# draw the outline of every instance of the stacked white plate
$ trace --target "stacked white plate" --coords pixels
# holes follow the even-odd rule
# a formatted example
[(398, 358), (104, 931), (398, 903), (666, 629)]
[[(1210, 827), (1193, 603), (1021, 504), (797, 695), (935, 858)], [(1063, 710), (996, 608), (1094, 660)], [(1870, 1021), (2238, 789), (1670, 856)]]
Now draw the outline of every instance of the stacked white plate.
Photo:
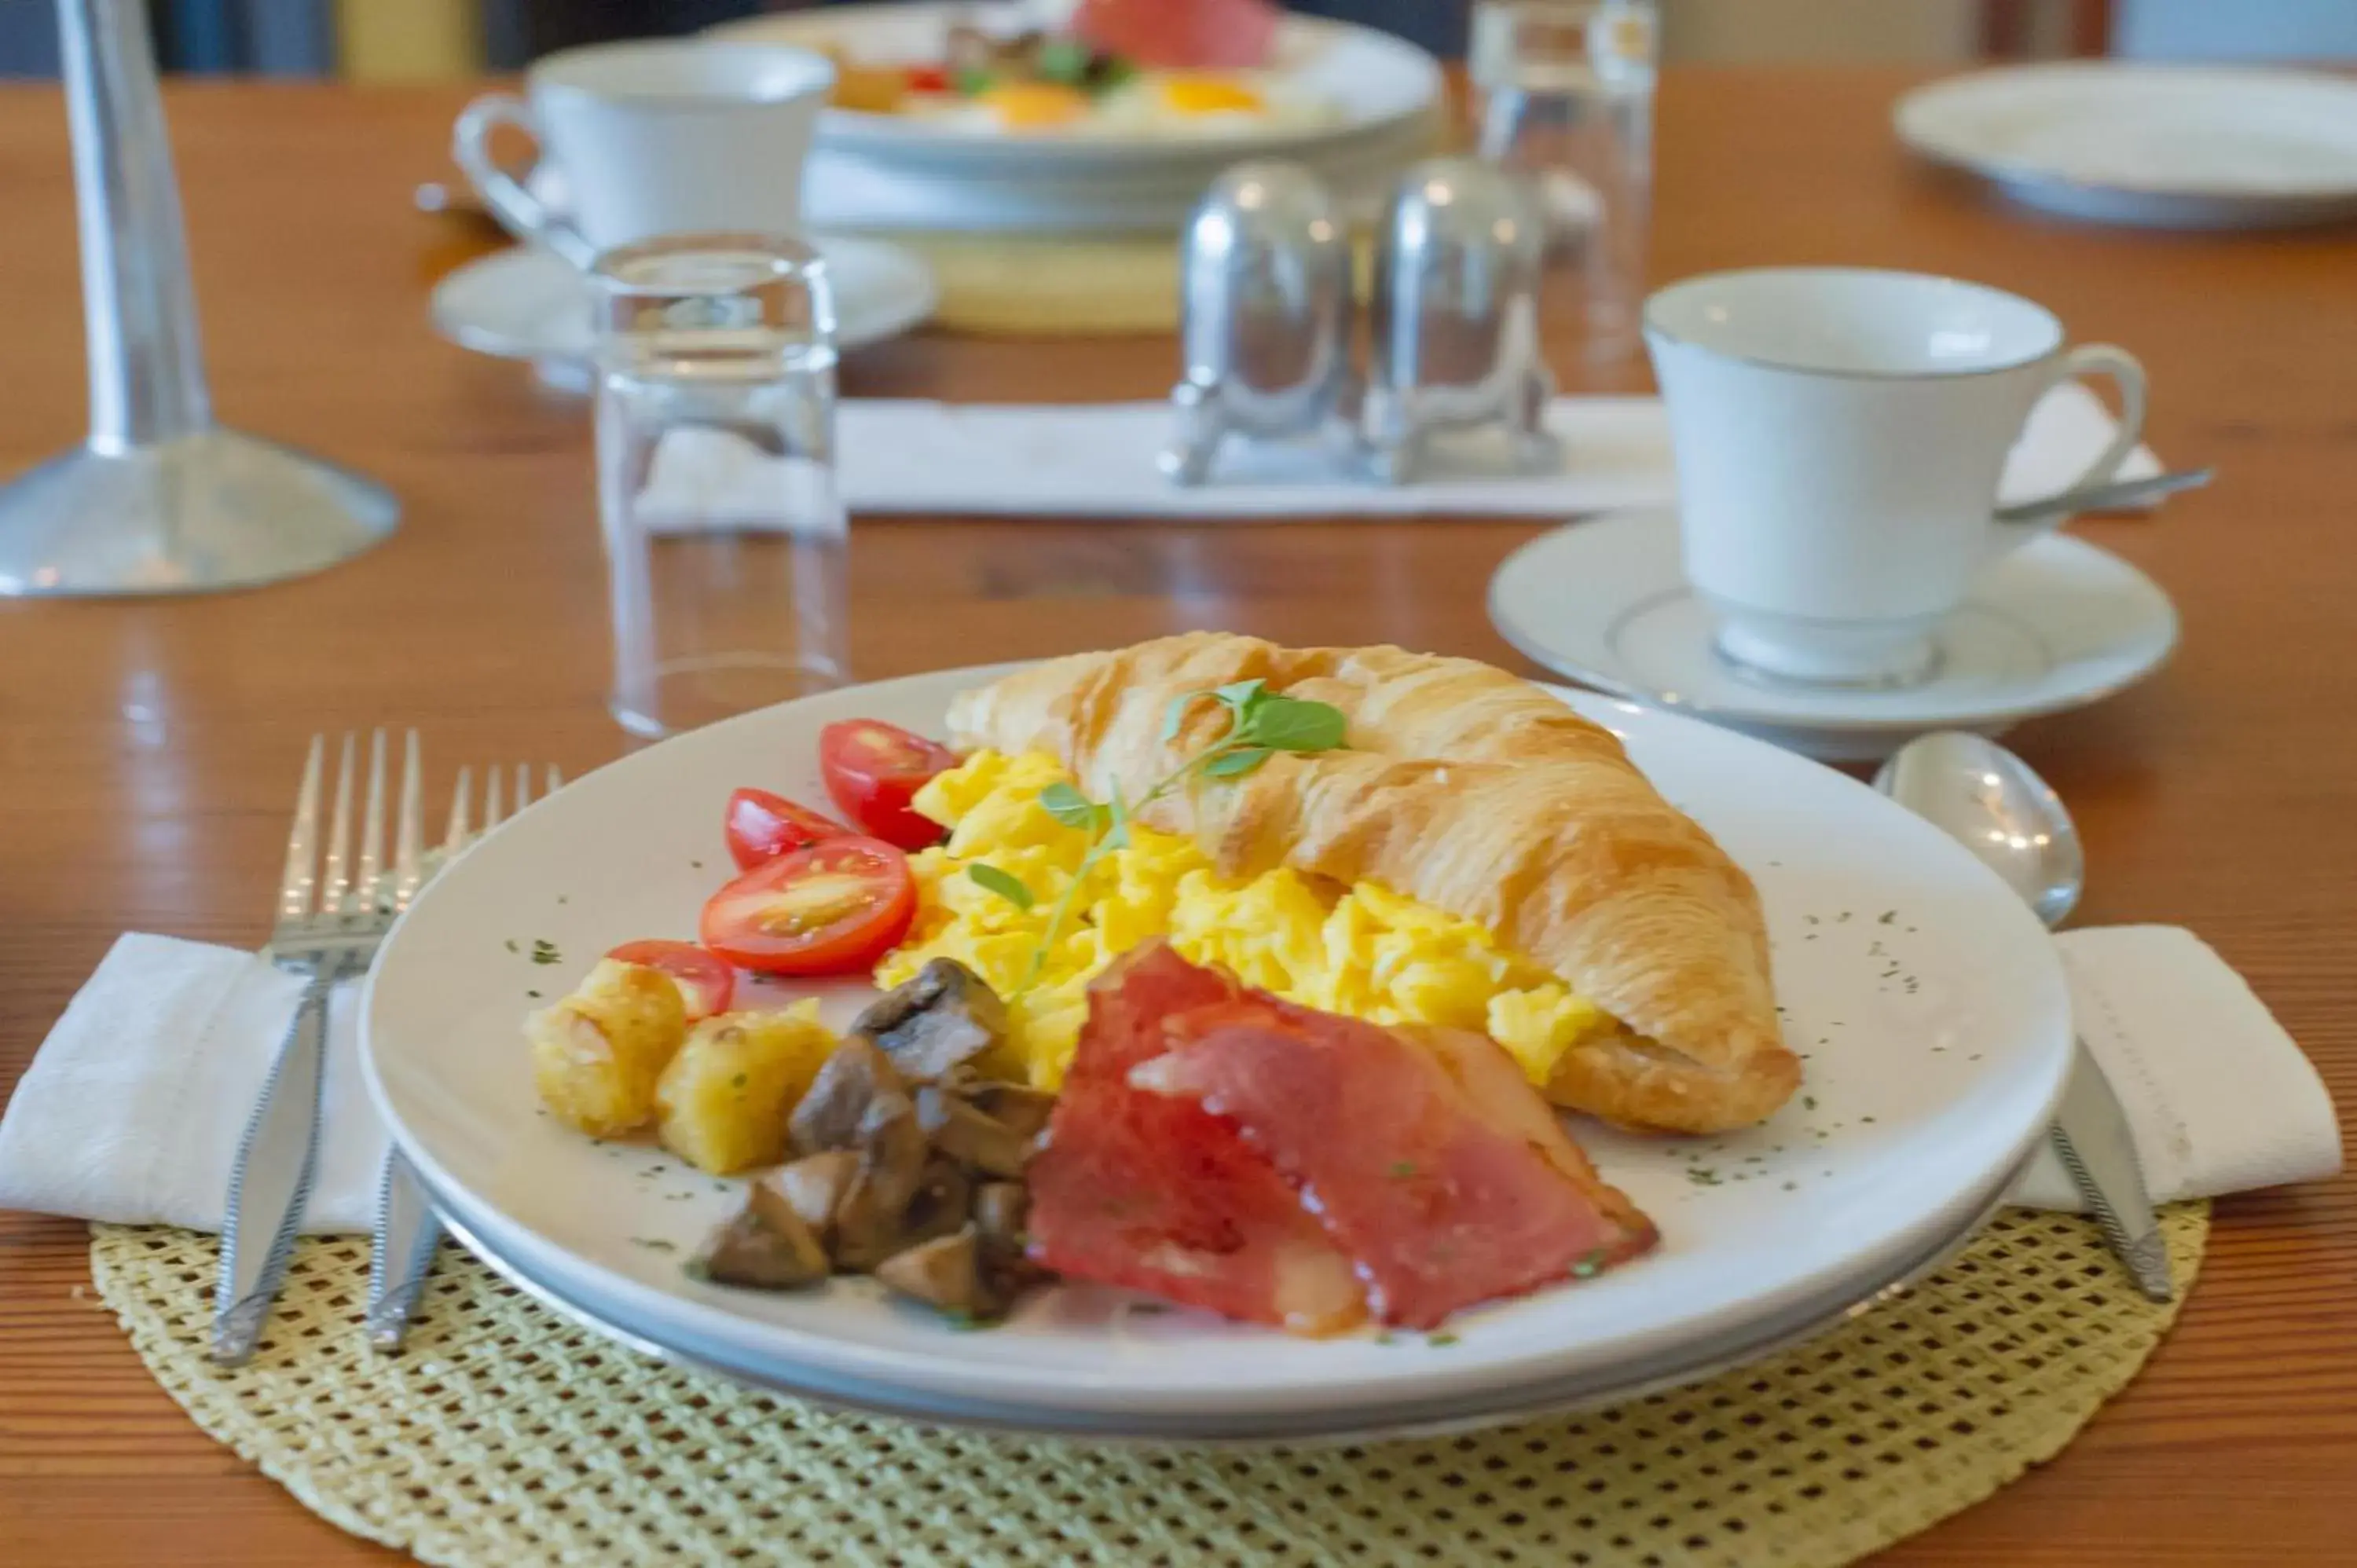
[[(393, 1134), (467, 1243), (544, 1299), (633, 1347), (799, 1395), (931, 1421), (1111, 1438), (1206, 1440), (1360, 1436), (1496, 1423), (1685, 1380), (1755, 1357), (1835, 1319), (1957, 1246), (2000, 1197), (2043, 1129), (2071, 1056), (2068, 999), (2053, 943), (2018, 899), (1943, 834), (1848, 778), (1744, 736), (1587, 693), (1563, 699), (1618, 732), (1664, 794), (1706, 826), (1759, 883), (1768, 915), (1786, 1030), (1808, 1073), (1804, 1091), (1761, 1128), (1711, 1140), (1647, 1138), (1583, 1122), (1574, 1130), (1604, 1172), (1660, 1225), (1660, 1250), (1603, 1276), (1460, 1314), (1446, 1336), (1361, 1334), (1310, 1342), (1082, 1284), (1038, 1292), (1006, 1325), (978, 1335), (885, 1297), (865, 1279), (776, 1295), (699, 1283), (681, 1264), (742, 1191), (633, 1143), (593, 1143), (539, 1112), (520, 1024), (539, 993), (558, 993), (608, 948), (632, 937), (686, 936), (729, 863), (719, 843), (723, 802), (745, 783), (821, 800), (816, 739), (825, 723), (864, 715), (937, 733), (950, 695), (1000, 671), (916, 676), (775, 708), (667, 742), (581, 779), (505, 825), (432, 885), (388, 940), (362, 1003), (365, 1070)], [(860, 983), (826, 986), (822, 1005), (838, 1025), (875, 993)]]
[[(1323, 100), (1336, 111), (1330, 121), (1312, 126), (1254, 127), (1211, 122), (1167, 134), (1017, 134), (952, 127), (919, 119), (830, 108), (822, 113), (807, 177), (805, 205), (811, 223), (820, 229), (1092, 231), (1175, 229), (1220, 170), (1249, 157), (1285, 157), (1307, 164), (1350, 199), (1381, 194), (1398, 169), (1431, 148), (1444, 104), (1442, 71), (1429, 54), (1370, 28), (1309, 17), (1287, 17), (1279, 25), (1268, 70), (1288, 93)], [(937, 62), (950, 24), (973, 7), (924, 3), (835, 6), (727, 24), (715, 34), (831, 51), (863, 63)]]

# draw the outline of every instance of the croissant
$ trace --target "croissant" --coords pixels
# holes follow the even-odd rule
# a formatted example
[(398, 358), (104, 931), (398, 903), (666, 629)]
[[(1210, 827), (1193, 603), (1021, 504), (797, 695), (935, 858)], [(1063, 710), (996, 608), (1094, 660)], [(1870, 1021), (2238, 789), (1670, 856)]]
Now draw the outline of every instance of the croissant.
[(1281, 864), (1346, 885), (1366, 879), (1489, 929), (1506, 946), (1536, 960), (1620, 1022), (1568, 1050), (1545, 1088), (1554, 1101), (1631, 1126), (1707, 1133), (1751, 1123), (1771, 1113), (1799, 1085), (1799, 1062), (1781, 1041), (1760, 899), (1749, 878), (1700, 827), (1661, 798), (1612, 735), (1524, 682), (1478, 661), (1410, 653), (1396, 648), (1290, 650), (1241, 635), (1191, 632), (1117, 650), (1055, 659), (955, 698), (948, 720), (960, 745), (1056, 754), (1095, 798), (1135, 800), (1223, 731), (1225, 712), (1210, 701), (1193, 705), (1174, 738), (1162, 738), (1172, 698), (1256, 678), (1271, 691), (1332, 704), (1347, 716), (1346, 750), (1276, 755), (1239, 780), (1190, 778), (1138, 812), (1149, 827), (1195, 836), (1225, 875), (1248, 875)]

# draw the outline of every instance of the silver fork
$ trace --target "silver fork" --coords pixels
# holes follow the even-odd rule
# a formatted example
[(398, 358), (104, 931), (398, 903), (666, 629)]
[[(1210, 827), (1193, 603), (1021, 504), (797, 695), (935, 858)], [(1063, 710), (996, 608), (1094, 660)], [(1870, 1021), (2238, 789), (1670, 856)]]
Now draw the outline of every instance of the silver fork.
[[(396, 1149), (389, 1149), (381, 1177), (364, 1326), (371, 1343), (381, 1350), (398, 1349), (405, 1337), (444, 1231), (416, 1175)], [(504, 813), (500, 768), (489, 769), (481, 827), (470, 832), (471, 769), (460, 769), (446, 838), (426, 874), (430, 878), (474, 840), (500, 824)], [(514, 768), (513, 809), (519, 811), (532, 803), (531, 768), (520, 763)], [(562, 786), (559, 771), (547, 767), (543, 799)]]
[(369, 777), (357, 866), (350, 860), (351, 808), (357, 771), (355, 736), (344, 736), (323, 866), (315, 869), (325, 736), (313, 737), (287, 849), (274, 928), (265, 953), (281, 966), (307, 977), (307, 983), (238, 1149), (228, 1194), (216, 1294), (211, 1358), (222, 1366), (239, 1366), (251, 1358), (285, 1273), (317, 1164), (328, 994), (337, 981), (362, 970), (421, 881), (418, 743), (414, 730), (406, 735), (399, 822), (390, 885), (383, 876), (385, 736), (380, 728), (371, 739)]

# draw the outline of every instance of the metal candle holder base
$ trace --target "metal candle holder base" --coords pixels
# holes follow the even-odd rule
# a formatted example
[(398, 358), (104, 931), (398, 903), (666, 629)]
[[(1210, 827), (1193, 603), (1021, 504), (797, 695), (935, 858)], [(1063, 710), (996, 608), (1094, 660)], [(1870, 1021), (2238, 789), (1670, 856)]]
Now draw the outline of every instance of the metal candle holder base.
[(173, 594), (250, 586), (321, 570), (374, 544), (395, 528), (399, 503), (382, 488), (316, 458), (218, 426), (164, 443), (108, 453), (84, 447), (53, 458), (0, 489), (0, 594), (22, 596)]
[(0, 487), (0, 596), (54, 596), (185, 593), (249, 586), (317, 571), (366, 549), (394, 530), (399, 505), (386, 489), (312, 457), (214, 424), (201, 360), (180, 214), (145, 8), (139, 0), (59, 0), (61, 53), (74, 160), (89, 350), (91, 434), (87, 443)]

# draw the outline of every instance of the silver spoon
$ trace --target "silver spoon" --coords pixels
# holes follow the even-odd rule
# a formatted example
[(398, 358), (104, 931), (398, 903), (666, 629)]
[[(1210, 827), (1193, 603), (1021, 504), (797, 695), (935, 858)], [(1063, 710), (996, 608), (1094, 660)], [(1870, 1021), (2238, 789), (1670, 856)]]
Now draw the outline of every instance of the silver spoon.
[[(2077, 903), (2084, 883), (2084, 854), (2078, 832), (2057, 794), (2020, 758), (1985, 736), (1942, 731), (1912, 739), (1888, 760), (1875, 777), (1874, 787), (1948, 833), (2002, 878), (2050, 929), (2060, 925)], [(2050, 1134), (2057, 1155), (2138, 1287), (2153, 1300), (2167, 1301), (2174, 1294), (2165, 1248), (2135, 1149), (2126, 1112), (2083, 1041), (2075, 1044), (2073, 1065)]]
[(2208, 485), (2215, 476), (2213, 467), (2171, 471), (2142, 478), (2099, 484), (1998, 509), (1994, 516), (1999, 522), (2020, 523), (2082, 512), (2126, 509), (2154, 501), (2171, 494)]
[(1956, 839), (2005, 880), (2049, 928), (2058, 927), (2077, 904), (2084, 884), (2084, 858), (2080, 836), (2060, 798), (2020, 757), (1981, 736), (1943, 731), (1918, 737), (1891, 757), (1876, 776), (1873, 786)]

